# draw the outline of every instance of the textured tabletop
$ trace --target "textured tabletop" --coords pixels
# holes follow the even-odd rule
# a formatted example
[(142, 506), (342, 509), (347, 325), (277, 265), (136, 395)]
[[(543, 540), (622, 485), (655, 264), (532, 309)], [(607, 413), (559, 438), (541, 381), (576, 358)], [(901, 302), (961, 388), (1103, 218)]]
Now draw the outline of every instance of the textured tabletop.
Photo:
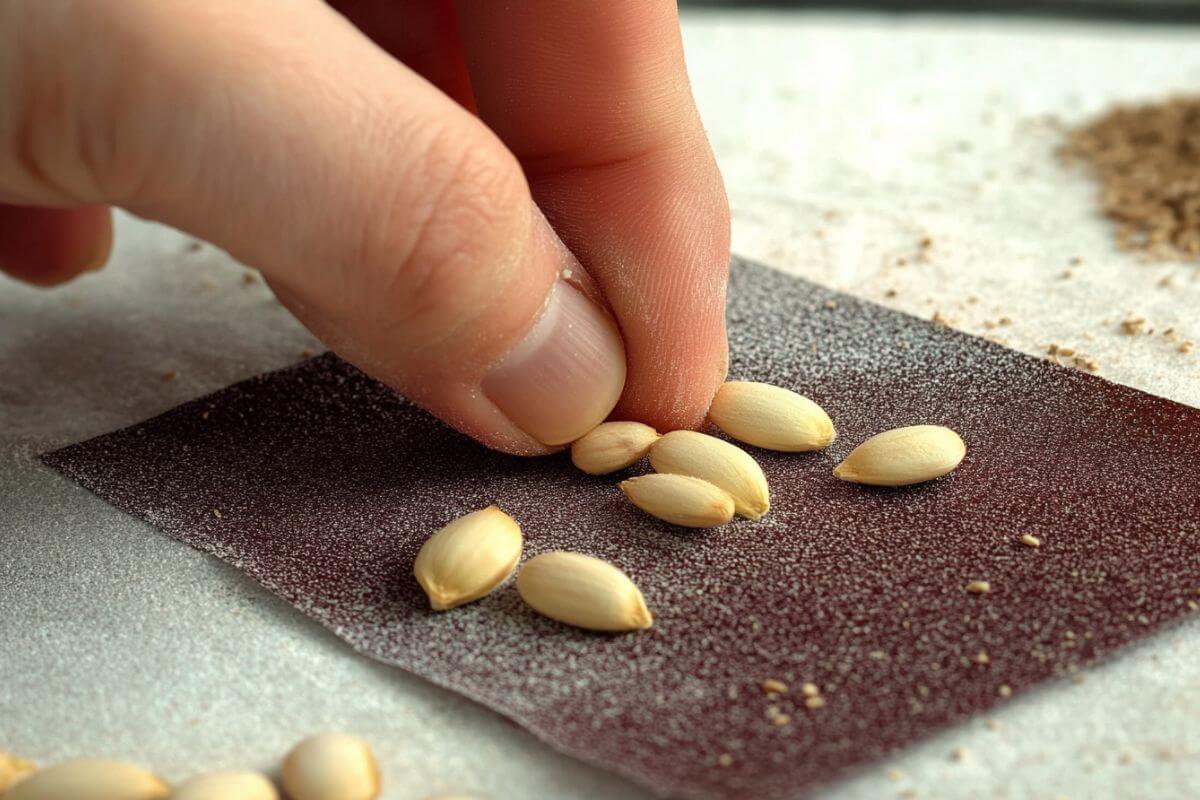
[[(0, 721), (0, 745), (45, 762), (78, 754), (136, 759), (175, 779), (204, 768), (271, 765), (304, 731), (332, 727), (355, 731), (374, 743), (395, 800), (462, 788), (495, 797), (637, 797), (632, 785), (557, 755), (494, 714), (391, 668), (370, 663), (227, 567), (125, 516), (36, 463), (41, 451), (130, 424), (243, 377), (291, 363), (317, 344), (240, 268), (212, 247), (193, 250), (175, 233), (122, 217), (114, 263), (106, 272), (51, 293), (0, 283)], [(1132, 315), (1200, 341), (1200, 267), (1144, 263), (1113, 248), (1110, 229), (1095, 215), (1092, 183), (1056, 163), (1057, 123), (1078, 121), (1115, 99), (1147, 99), (1200, 84), (1200, 58), (1191, 31), (968, 19), (763, 15), (690, 15), (684, 26), (693, 82), (730, 191), (735, 250), (812, 279), (930, 319), (935, 312), (952, 325), (1039, 354), (1052, 342), (1087, 354), (1107, 378), (1200, 407), (1200, 353), (1183, 354), (1160, 337), (1126, 335), (1118, 323)], [(1194, 622), (1155, 638), (1107, 666), (1026, 696), (826, 790), (830, 798), (887, 798), (912, 789), (921, 797), (1181, 797), (1200, 780), (1200, 667), (1193, 658), (1200, 631)]]

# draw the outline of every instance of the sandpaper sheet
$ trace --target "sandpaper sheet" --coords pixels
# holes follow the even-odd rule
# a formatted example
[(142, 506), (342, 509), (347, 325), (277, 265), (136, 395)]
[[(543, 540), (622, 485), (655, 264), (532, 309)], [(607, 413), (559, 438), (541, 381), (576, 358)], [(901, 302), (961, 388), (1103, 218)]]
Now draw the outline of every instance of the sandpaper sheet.
[[(770, 479), (773, 507), (768, 517), (705, 531), (678, 529), (648, 518), (624, 500), (616, 485), (624, 475), (593, 478), (574, 470), (566, 455), (526, 460), (492, 453), (468, 441), (330, 354), (241, 383), (139, 425), (48, 454), (45, 461), (119, 508), (236, 566), (364, 653), (470, 697), (515, 721), (563, 752), (623, 774), (664, 795), (691, 798), (791, 798), (1049, 679), (1069, 673), (1196, 610), (1200, 583), (1200, 412), (837, 293), (760, 266), (734, 261), (730, 293), (731, 377), (765, 381), (799, 390), (829, 410), (840, 432), (837, 442), (823, 453), (779, 454), (751, 449)], [(590, 553), (624, 568), (640, 586), (657, 621), (650, 631), (620, 635), (593, 634), (560, 626), (525, 609), (511, 585), (475, 604), (446, 613), (431, 613), (410, 569), (424, 538), (449, 520), (494, 502), (522, 523), (526, 557), (556, 548)], [(856, 443), (886, 428), (917, 423), (945, 424), (962, 433), (970, 453), (954, 474), (922, 487), (880, 490), (837, 482), (830, 470)], [(818, 685), (824, 706), (808, 709), (799, 690), (804, 681)], [(760, 686), (766, 678), (789, 683), (790, 692), (772, 700)], [(988, 581), (987, 594), (968, 593), (966, 583)], [(1042, 540), (1038, 549), (1018, 541), (1026, 532)]]

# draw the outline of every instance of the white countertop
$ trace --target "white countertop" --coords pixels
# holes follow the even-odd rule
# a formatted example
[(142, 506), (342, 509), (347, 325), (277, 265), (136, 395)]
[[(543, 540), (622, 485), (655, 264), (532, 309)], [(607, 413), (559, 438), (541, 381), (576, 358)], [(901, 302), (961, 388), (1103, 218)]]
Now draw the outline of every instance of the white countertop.
[[(359, 655), (233, 570), (122, 514), (38, 465), (37, 453), (123, 426), (245, 377), (291, 363), (317, 344), (239, 267), (210, 246), (191, 253), (177, 233), (121, 216), (115, 258), (107, 270), (50, 293), (0, 281), (0, 747), (46, 762), (82, 754), (127, 758), (179, 780), (197, 771), (242, 766), (270, 769), (298, 737), (332, 727), (364, 735), (381, 758), (389, 800), (419, 799), (440, 791), (471, 790), (492, 798), (632, 798), (642, 796), (632, 784), (564, 758), (489, 711)], [(936, 310), (958, 328), (1001, 337), (1014, 347), (1039, 355), (1053, 341), (1099, 360), (1104, 377), (1200, 407), (1200, 348), (1186, 356), (1161, 336), (1125, 336), (1118, 323), (1131, 313), (1200, 343), (1200, 265), (1143, 263), (1114, 249), (1110, 227), (1094, 212), (1094, 184), (1055, 162), (1058, 134), (1043, 114), (1074, 122), (1118, 99), (1152, 99), (1200, 85), (1200, 53), (1194, 29), (966, 18), (719, 12), (686, 15), (684, 26), (693, 83), (731, 195), (735, 252), (927, 318)], [(1200, 624), (1192, 620), (1073, 682), (1045, 686), (986, 716), (954, 728), (825, 791), (828, 798), (929, 797), (947, 798), (1186, 797), (1200, 782)], [(926, 260), (917, 259), (926, 236), (933, 240)], [(984, 328), (1004, 316), (1011, 325)]]

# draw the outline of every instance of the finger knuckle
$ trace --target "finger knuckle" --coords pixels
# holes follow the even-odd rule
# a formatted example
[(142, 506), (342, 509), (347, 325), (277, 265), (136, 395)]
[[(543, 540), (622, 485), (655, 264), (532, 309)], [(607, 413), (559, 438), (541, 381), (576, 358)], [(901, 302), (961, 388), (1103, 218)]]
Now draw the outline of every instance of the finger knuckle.
[(440, 139), (430, 150), (424, 162), (422, 181), (426, 193), (415, 220), (411, 246), (394, 274), (391, 291), (405, 312), (405, 323), (410, 329), (435, 324), (445, 331), (480, 310), (482, 297), (503, 282), (501, 273), (507, 268), (514, 268), (528, 238), (531, 203), (521, 171), (512, 156), (498, 144), (486, 139), (463, 140)]

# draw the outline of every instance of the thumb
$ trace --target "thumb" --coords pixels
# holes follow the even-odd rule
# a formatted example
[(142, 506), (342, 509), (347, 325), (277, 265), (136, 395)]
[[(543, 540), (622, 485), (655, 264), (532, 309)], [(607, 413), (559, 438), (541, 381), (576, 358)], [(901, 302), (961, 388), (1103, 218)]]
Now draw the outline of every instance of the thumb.
[(206, 4), (129, 0), (118, 4), (63, 0), (57, 3), (0, 5), (0, 82), (16, 89), (0, 102), (0, 191), (34, 205), (75, 206), (114, 204), (205, 238), (262, 271), (282, 301), (336, 352), (482, 443), (511, 452), (533, 454), (570, 442), (606, 418), (620, 396), (626, 375), (621, 337), (580, 267), (537, 211), (518, 163), (482, 123), (383, 52), (322, 3), (291, 3), (287, 15), (269, 0)]

